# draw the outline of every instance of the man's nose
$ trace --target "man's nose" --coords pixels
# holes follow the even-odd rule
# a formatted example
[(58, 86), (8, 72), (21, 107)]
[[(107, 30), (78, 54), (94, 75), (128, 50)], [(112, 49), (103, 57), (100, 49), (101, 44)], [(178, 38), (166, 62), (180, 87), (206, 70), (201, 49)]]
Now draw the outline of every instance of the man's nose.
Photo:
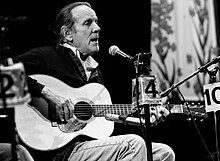
[(95, 24), (95, 26), (93, 30), (91, 30), (95, 33), (99, 32), (101, 29), (98, 25), (99, 24)]

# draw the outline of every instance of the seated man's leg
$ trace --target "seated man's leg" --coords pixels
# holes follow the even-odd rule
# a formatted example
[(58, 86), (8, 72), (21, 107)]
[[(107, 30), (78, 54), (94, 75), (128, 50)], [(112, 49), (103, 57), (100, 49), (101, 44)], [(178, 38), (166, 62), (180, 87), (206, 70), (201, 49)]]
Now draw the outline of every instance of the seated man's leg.
[(11, 153), (12, 155), (11, 150), (11, 145), (6, 143), (0, 143), (0, 160), (3, 161), (10, 161), (12, 158), (12, 156)]
[(74, 148), (71, 155), (69, 159), (69, 161), (83, 160), (94, 160), (113, 161), (117, 160), (130, 161), (147, 161), (147, 149), (145, 145), (145, 142), (141, 137), (137, 135), (130, 134), (128, 135), (124, 135), (109, 137), (101, 139), (96, 140), (88, 141), (81, 143)]
[(18, 151), (20, 156), (21, 161), (34, 161), (34, 160), (30, 154), (27, 150), (26, 148), (21, 145), (18, 145), (17, 148)]
[(175, 155), (172, 149), (168, 145), (160, 143), (157, 143), (153, 142), (152, 145), (153, 161), (175, 161)]
[[(0, 143), (0, 161), (11, 161), (12, 157), (11, 144), (7, 143)], [(20, 157), (20, 160), (23, 161), (34, 161), (32, 157), (28, 151), (21, 145), (17, 145), (17, 150)]]

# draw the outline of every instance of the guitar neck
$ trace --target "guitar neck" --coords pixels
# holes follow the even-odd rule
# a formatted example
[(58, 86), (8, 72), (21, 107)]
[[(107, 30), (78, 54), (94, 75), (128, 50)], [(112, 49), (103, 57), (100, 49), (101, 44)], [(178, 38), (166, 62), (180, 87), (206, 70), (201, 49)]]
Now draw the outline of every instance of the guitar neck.
[[(106, 114), (111, 113), (109, 114), (125, 115), (130, 114), (134, 112), (135, 112), (133, 108), (132, 110), (132, 105), (130, 104), (115, 104), (111, 105), (92, 105), (92, 107), (94, 111), (94, 116), (99, 117), (105, 116)], [(163, 106), (167, 109), (172, 113), (180, 113), (188, 115), (192, 114), (193, 116), (202, 117), (207, 117), (206, 111), (205, 110), (204, 105), (190, 105), (174, 104), (168, 104), (164, 105), (161, 106)]]
[(131, 104), (116, 104), (112, 105), (92, 105), (92, 106), (94, 113), (93, 112), (94, 116), (99, 117), (105, 116), (106, 114), (111, 113), (111, 114), (124, 115), (128, 114), (132, 112), (132, 108)]

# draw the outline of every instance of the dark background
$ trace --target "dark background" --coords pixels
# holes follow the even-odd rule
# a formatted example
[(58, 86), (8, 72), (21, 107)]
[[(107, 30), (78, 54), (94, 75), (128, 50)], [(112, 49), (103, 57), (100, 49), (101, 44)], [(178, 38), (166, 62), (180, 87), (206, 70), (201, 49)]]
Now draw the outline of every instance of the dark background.
[[(105, 85), (110, 93), (112, 100), (114, 104), (118, 103), (122, 104), (127, 103), (131, 103), (131, 92), (132, 80), (135, 76), (134, 65), (128, 62), (118, 55), (114, 56), (108, 55), (108, 50), (111, 45), (116, 45), (124, 52), (132, 56), (138, 53), (150, 52), (150, 1), (146, 0), (134, 0), (136, 1), (117, 0), (95, 1), (89, 0), (99, 19), (99, 26), (101, 27), (100, 38), (100, 52), (93, 56), (98, 61), (105, 80)], [(55, 17), (60, 8), (73, 1), (63, 0), (38, 0), (34, 1), (14, 0), (8, 0), (0, 3), (0, 25), (1, 29), (0, 46), (0, 58), (11, 57), (23, 53), (32, 48), (52, 44), (55, 38), (52, 30)], [(192, 121), (188, 121), (188, 116), (181, 114), (170, 114), (167, 120), (158, 126), (153, 128), (149, 133), (152, 137), (152, 141), (162, 142), (170, 145), (175, 152), (177, 161), (201, 161), (210, 160), (209, 155), (198, 134)], [(216, 152), (215, 147), (215, 136), (213, 115), (211, 113), (209, 119), (196, 118), (195, 121), (207, 146), (211, 153)], [(124, 126), (117, 124), (114, 133), (115, 134), (134, 133), (142, 135), (140, 128), (132, 126)], [(34, 157), (38, 159), (40, 153), (32, 149), (29, 149)]]

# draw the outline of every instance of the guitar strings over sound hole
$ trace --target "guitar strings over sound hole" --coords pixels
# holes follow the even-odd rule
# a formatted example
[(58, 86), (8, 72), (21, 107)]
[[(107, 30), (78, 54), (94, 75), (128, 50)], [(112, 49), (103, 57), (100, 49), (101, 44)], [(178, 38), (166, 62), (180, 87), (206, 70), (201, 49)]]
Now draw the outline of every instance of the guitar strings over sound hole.
[(84, 121), (88, 120), (92, 117), (93, 111), (93, 110), (90, 104), (84, 101), (82, 101), (77, 103), (76, 103), (74, 107), (74, 114), (79, 120), (83, 120)]

